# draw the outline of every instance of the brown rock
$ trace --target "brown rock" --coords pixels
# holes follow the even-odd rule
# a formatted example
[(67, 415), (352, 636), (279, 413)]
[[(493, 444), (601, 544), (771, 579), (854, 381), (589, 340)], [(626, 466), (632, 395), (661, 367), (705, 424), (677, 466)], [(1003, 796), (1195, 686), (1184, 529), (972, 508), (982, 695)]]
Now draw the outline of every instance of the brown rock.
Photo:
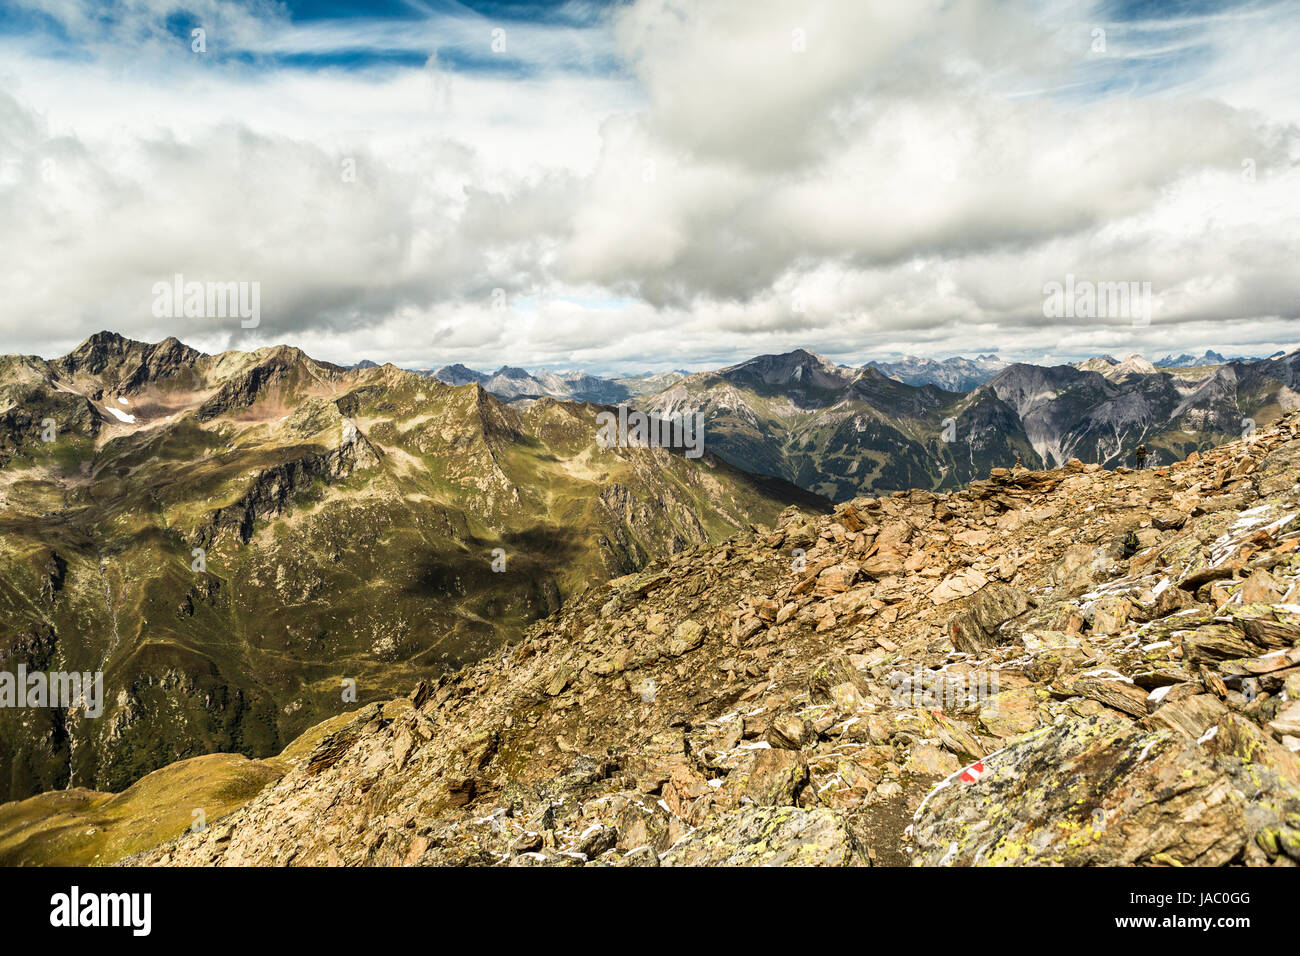
[(862, 571), (858, 564), (846, 562), (829, 567), (820, 572), (817, 579), (815, 593), (820, 596), (829, 596), (847, 591), (852, 585)]
[(903, 572), (905, 568), (905, 558), (900, 553), (889, 551), (891, 552), (880, 552), (868, 558), (862, 565), (862, 569), (865, 574), (877, 579)]
[(667, 644), (667, 651), (670, 656), (677, 657), (700, 646), (705, 638), (705, 633), (700, 624), (691, 620), (687, 620), (680, 623), (676, 628), (672, 637)]
[(1002, 624), (1025, 613), (1030, 606), (1028, 594), (1020, 589), (1000, 583), (986, 585), (971, 601), (968, 606), (949, 621), (949, 632), (956, 649), (977, 654), (983, 649), (1004, 642), (999, 632)]
[(969, 595), (977, 591), (988, 583), (988, 578), (981, 572), (972, 568), (967, 568), (949, 575), (930, 593), (931, 600), (937, 605), (941, 605)]
[(903, 769), (904, 771), (927, 777), (944, 778), (961, 768), (961, 764), (953, 754), (929, 744), (917, 744), (912, 747)]
[(794, 714), (786, 714), (774, 718), (763, 738), (775, 749), (799, 750), (816, 737), (810, 722)]
[(1092, 628), (1093, 632), (1100, 635), (1110, 635), (1122, 633), (1126, 628), (1134, 605), (1124, 596), (1107, 595), (1098, 599), (1094, 604)]
[(1083, 675), (1076, 679), (1072, 687), (1072, 692), (1096, 700), (1101, 703), (1135, 717), (1145, 717), (1148, 711), (1148, 692), (1122, 677), (1105, 674)]
[(1159, 512), (1152, 516), (1152, 526), (1161, 530), (1176, 530), (1184, 526), (1188, 516), (1185, 512), (1171, 508)]
[(759, 751), (744, 786), (743, 793), (759, 806), (795, 806), (800, 790), (807, 784), (809, 777), (807, 762), (800, 752), (787, 749), (768, 749)]
[(1283, 593), (1283, 588), (1279, 586), (1273, 576), (1267, 570), (1257, 570), (1250, 575), (1241, 586), (1240, 590), (1241, 600), (1244, 604), (1266, 604), (1280, 601)]

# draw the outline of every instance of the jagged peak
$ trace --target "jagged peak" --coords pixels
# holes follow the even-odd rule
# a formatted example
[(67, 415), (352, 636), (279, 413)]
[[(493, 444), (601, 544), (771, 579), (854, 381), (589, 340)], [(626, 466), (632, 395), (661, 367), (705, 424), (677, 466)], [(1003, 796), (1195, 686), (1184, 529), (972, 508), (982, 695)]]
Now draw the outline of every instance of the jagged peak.
[(105, 330), (90, 336), (75, 349), (53, 363), (57, 371), (67, 375), (88, 374), (98, 376), (112, 373), (123, 387), (135, 388), (157, 378), (164, 377), (193, 366), (204, 354), (186, 345), (174, 337), (168, 337), (157, 343), (150, 343), (125, 337), (118, 333)]
[(65, 360), (92, 355), (119, 354), (132, 350), (142, 350), (149, 347), (149, 343), (142, 341), (130, 339), (118, 333), (107, 330), (102, 330), (91, 335), (63, 357)]

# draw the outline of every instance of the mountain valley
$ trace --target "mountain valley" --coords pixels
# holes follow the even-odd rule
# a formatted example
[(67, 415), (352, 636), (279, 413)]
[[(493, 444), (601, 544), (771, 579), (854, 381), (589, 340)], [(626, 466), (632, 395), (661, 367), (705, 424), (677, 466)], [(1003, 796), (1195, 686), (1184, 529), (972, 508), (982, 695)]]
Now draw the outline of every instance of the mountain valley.
[(58, 710), (0, 710), (0, 796), (15, 798), (70, 785), (117, 791), (151, 770), (186, 757), (223, 750), (266, 758), (347, 702), (386, 699), (416, 680), (479, 658), (584, 589), (663, 557), (719, 540), (755, 521), (770, 521), (790, 502), (821, 509), (821, 499), (774, 479), (755, 478), (709, 455), (695, 461), (659, 448), (596, 448), (596, 406), (541, 400), (523, 409), (508, 407), (475, 384), (455, 388), (388, 365), (347, 371), (286, 347), (205, 356), (172, 339), (151, 346), (102, 332), (56, 362), (18, 356), (0, 358), (0, 617), (6, 625), (0, 650), (6, 670), (103, 671), (107, 698), (100, 720)]

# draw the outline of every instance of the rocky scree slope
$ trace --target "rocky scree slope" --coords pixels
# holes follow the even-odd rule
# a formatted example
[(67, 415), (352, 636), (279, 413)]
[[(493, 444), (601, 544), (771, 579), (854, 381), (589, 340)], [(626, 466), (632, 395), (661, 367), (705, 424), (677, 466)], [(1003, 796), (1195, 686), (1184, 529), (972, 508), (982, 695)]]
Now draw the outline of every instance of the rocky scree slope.
[(1159, 470), (1109, 472), (1074, 460), (1056, 471), (1001, 470), (954, 493), (913, 492), (850, 501), (826, 518), (786, 510), (772, 527), (736, 535), (718, 548), (696, 548), (590, 592), (493, 657), (416, 687), (405, 711), (365, 710), (220, 826), (170, 842), (131, 860), (143, 864), (380, 864), (573, 865), (812, 864), (1026, 865), (1093, 864), (1295, 866), (1300, 854), (1300, 420), (1293, 415), (1253, 436)]

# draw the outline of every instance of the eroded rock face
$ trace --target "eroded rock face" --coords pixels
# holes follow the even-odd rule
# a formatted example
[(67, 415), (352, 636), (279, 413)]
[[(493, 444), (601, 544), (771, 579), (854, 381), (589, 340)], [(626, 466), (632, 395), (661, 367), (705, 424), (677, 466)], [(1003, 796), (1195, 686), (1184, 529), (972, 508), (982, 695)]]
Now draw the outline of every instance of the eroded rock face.
[(973, 653), (1000, 643), (999, 632), (1003, 624), (1025, 613), (1030, 608), (1030, 597), (1025, 591), (1002, 584), (994, 583), (980, 589), (965, 609), (954, 617), (951, 627), (953, 644), (958, 650)]
[(359, 716), (213, 832), (187, 835), (135, 859), (150, 864), (762, 865), (766, 864), (1073, 865), (1295, 865), (1300, 854), (1300, 495), (1300, 418), (1290, 417), (1254, 436), (1164, 469), (1114, 474), (1076, 464), (1051, 473), (1004, 469), (960, 492), (857, 499), (824, 518), (788, 512), (715, 548), (693, 548), (571, 601), (504, 652), (416, 689), (407, 708)]

